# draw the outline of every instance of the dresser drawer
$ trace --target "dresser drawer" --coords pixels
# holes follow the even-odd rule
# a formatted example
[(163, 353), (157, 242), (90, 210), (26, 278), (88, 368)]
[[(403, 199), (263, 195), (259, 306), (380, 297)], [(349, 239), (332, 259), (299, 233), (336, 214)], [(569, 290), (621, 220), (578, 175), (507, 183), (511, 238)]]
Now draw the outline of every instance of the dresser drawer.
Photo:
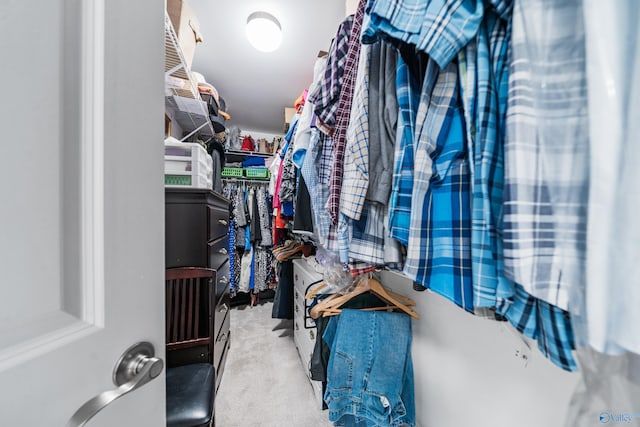
[(229, 227), (229, 212), (228, 207), (211, 206), (207, 206), (207, 213), (209, 226), (207, 231), (209, 231), (207, 240), (209, 241), (218, 239), (228, 233)]
[(216, 277), (215, 296), (215, 301), (219, 301), (219, 300), (227, 290), (229, 286), (230, 282), (230, 275), (229, 264), (228, 259), (224, 264), (217, 269)]
[(229, 352), (230, 342), (230, 330), (227, 335), (227, 338), (222, 349), (222, 354), (219, 360), (214, 366), (216, 370), (216, 392), (220, 385), (223, 374), (226, 364), (226, 360)]
[(218, 335), (215, 340), (214, 345), (214, 355), (213, 359), (215, 364), (217, 368), (223, 354), (226, 349), (230, 335), (230, 316), (227, 312), (221, 327)]
[(306, 376), (310, 378), (310, 365), (314, 347), (309, 341), (305, 334), (308, 332), (302, 328), (298, 324), (298, 329), (296, 329), (296, 323), (294, 320), (294, 342), (298, 351), (301, 362)]
[(199, 266), (200, 267), (207, 267), (207, 237), (206, 206), (192, 203), (167, 203), (165, 207), (165, 262), (166, 268)]
[(303, 298), (306, 293), (308, 287), (313, 284), (322, 281), (323, 277), (322, 274), (318, 273), (303, 259), (293, 259), (294, 271), (294, 287)]
[(208, 243), (208, 250), (209, 268), (217, 270), (228, 260), (229, 256), (228, 250), (229, 238), (227, 234), (219, 238)]
[(304, 319), (294, 317), (294, 338), (297, 344), (298, 343), (308, 351), (312, 352), (314, 347), (315, 347), (317, 330), (316, 328), (304, 328)]
[(224, 323), (224, 322), (229, 315), (230, 305), (230, 299), (229, 286), (227, 288), (220, 298), (216, 300), (216, 305), (214, 313), (214, 332), (213, 336), (217, 337), (219, 334)]

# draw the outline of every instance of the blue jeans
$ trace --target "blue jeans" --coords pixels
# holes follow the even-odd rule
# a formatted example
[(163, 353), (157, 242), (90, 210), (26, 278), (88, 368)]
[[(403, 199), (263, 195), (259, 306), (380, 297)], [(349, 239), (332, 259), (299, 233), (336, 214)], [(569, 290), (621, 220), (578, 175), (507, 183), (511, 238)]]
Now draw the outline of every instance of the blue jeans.
[(413, 370), (411, 355), (411, 318), (405, 314), (380, 311), (370, 311), (343, 309), (341, 314), (331, 319), (325, 331), (323, 338), (331, 349), (327, 377), (327, 387), (324, 397), (329, 409), (329, 418), (336, 426), (355, 427), (395, 427), (415, 425), (415, 408)]

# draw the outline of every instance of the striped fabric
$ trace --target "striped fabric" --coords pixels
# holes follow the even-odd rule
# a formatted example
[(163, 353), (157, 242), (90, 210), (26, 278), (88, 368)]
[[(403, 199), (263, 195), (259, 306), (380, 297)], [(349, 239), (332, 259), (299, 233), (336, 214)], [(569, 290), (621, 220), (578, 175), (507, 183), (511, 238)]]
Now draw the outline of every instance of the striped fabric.
[(397, 100), (399, 109), (397, 131), (397, 138), (395, 146), (395, 160), (392, 189), (390, 198), (389, 219), (389, 226), (390, 236), (406, 246), (408, 242), (411, 210), (411, 201), (414, 172), (414, 138), (415, 122), (420, 96), (419, 83), (413, 77), (408, 66), (399, 55), (396, 77)]
[(567, 371), (575, 371), (578, 367), (571, 351), (575, 349), (575, 341), (570, 317), (568, 312), (529, 295), (522, 286), (516, 285), (514, 296), (510, 302), (503, 301), (503, 306), (499, 307), (498, 312), (505, 316), (512, 325), (525, 336), (537, 340), (540, 351), (556, 365)]
[(385, 229), (384, 224), (385, 207), (379, 204), (371, 202), (367, 202), (364, 207), (360, 219), (351, 223), (351, 239), (349, 245), (349, 258), (375, 265), (385, 265), (385, 238), (384, 233)]
[(331, 220), (328, 214), (324, 208), (328, 195), (328, 187), (322, 180), (321, 172), (322, 166), (323, 147), (326, 142), (326, 137), (314, 126), (311, 130), (311, 137), (307, 153), (301, 171), (308, 189), (311, 203), (315, 231), (318, 237), (320, 245), (326, 248), (329, 246), (328, 240), (330, 239), (332, 226)]
[(346, 133), (349, 122), (359, 60), (361, 43), (360, 38), (361, 28), (366, 0), (360, 0), (355, 16), (349, 42), (349, 48), (347, 52), (344, 73), (343, 83), (341, 88), (336, 120), (336, 124), (333, 136), (334, 141), (333, 148), (334, 160), (332, 166), (329, 187), (329, 198), (326, 206), (334, 224), (338, 224), (339, 206), (343, 180), (344, 162), (344, 157), (346, 142)]
[(344, 166), (343, 183), (340, 198), (340, 212), (350, 218), (358, 220), (362, 211), (369, 184), (369, 77), (371, 54), (371, 45), (363, 45), (361, 51), (350, 120), (347, 128)]
[(499, 298), (509, 298), (513, 292), (513, 283), (504, 277), (502, 240), (502, 211), (504, 180), (504, 134), (508, 87), (508, 66), (509, 40), (506, 21), (502, 20), (492, 9), (487, 9), (477, 37), (469, 43), (459, 55), (459, 69), (467, 129), (467, 139), (468, 149), (472, 156), (471, 168), (473, 180), (472, 211), (472, 261), (474, 300), (474, 307), (496, 307)]
[(404, 273), (419, 284), (443, 296), (468, 311), (473, 312), (471, 277), (471, 186), (462, 105), (459, 96), (459, 84), (457, 64), (453, 63), (441, 70), (433, 63), (428, 66), (416, 121), (417, 143), (415, 154), (415, 172), (408, 247)]
[(483, 15), (484, 2), (473, 0), (432, 0), (428, 1), (414, 0), (371, 0), (367, 8), (367, 18), (363, 25), (363, 41), (368, 42), (377, 39), (377, 33), (382, 33), (390, 37), (415, 46), (428, 54), (442, 69), (456, 57), (458, 53), (476, 34)]
[(585, 282), (586, 230), (588, 187), (588, 128), (584, 36), (581, 1), (517, 0), (514, 6), (512, 26), (512, 55), (506, 123), (504, 211), (504, 245), (505, 273), (508, 278), (523, 286), (528, 293), (563, 309), (569, 309), (569, 295), (571, 286), (580, 286)]
[(336, 122), (336, 117), (338, 106), (338, 102), (344, 74), (344, 69), (351, 31), (354, 17), (349, 15), (339, 26), (337, 32), (330, 47), (324, 77), (319, 83), (317, 87), (309, 93), (308, 98), (314, 105), (314, 111), (317, 116), (325, 125), (327, 129), (332, 129)]

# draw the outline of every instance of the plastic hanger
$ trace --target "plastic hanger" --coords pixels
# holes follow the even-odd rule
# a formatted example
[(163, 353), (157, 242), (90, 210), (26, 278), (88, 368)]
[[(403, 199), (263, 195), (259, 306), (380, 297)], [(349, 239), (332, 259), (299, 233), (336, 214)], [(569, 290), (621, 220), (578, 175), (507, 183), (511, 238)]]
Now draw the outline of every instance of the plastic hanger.
[(407, 314), (413, 318), (418, 320), (419, 314), (409, 307), (415, 306), (415, 302), (409, 298), (400, 295), (387, 289), (377, 280), (372, 277), (368, 276), (359, 280), (355, 286), (343, 293), (337, 293), (327, 298), (316, 305), (312, 308), (310, 314), (312, 318), (317, 319), (320, 315), (329, 316), (339, 314), (341, 311), (340, 307), (353, 298), (369, 291), (390, 305), (362, 310), (380, 310), (397, 309)]

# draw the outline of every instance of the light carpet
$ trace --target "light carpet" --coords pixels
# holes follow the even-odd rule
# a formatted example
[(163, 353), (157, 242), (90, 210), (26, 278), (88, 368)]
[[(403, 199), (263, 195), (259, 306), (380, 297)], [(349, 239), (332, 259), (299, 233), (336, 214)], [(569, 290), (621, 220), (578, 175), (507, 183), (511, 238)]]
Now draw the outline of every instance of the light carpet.
[(215, 402), (216, 427), (328, 427), (333, 425), (327, 419), (327, 411), (322, 411), (313, 394), (312, 387), (306, 375), (294, 343), (292, 321), (271, 318), (272, 302), (263, 302), (255, 306), (239, 306), (231, 309), (231, 343), (225, 369)]

